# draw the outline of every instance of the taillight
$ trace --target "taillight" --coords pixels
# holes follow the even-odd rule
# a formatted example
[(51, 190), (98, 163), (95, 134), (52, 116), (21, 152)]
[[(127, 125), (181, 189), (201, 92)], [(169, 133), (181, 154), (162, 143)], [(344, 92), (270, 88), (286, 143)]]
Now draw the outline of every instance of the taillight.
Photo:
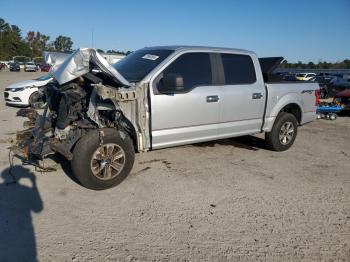
[(320, 89), (316, 89), (318, 90), (315, 90), (315, 104), (317, 107), (320, 103)]

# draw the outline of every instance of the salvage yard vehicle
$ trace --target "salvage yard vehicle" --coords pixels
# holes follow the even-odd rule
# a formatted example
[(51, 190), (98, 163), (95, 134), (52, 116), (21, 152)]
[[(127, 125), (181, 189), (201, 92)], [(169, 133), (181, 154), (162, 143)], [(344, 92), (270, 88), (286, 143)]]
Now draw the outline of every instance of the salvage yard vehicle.
[(315, 77), (317, 75), (314, 73), (297, 73), (295, 76), (297, 80), (306, 81), (308, 81)]
[(37, 67), (34, 62), (26, 62), (24, 65), (24, 71), (27, 72), (35, 72), (37, 71)]
[(16, 71), (19, 72), (20, 70), (20, 64), (16, 62), (13, 62), (9, 63), (9, 69), (12, 73), (12, 71)]
[(53, 78), (48, 74), (32, 80), (27, 80), (15, 83), (10, 85), (6, 87), (4, 93), (4, 97), (6, 104), (14, 106), (30, 106), (33, 108), (38, 108), (42, 107), (45, 102), (44, 93), (41, 92), (40, 89), (41, 88), (49, 83)]
[(259, 58), (252, 52), (238, 49), (182, 46), (146, 47), (134, 52), (112, 66), (96, 50), (85, 48), (79, 49), (69, 56), (53, 73), (54, 81), (49, 83), (45, 88), (48, 104), (41, 116), (34, 110), (20, 110), (17, 115), (29, 117), (32, 128), (17, 132), (17, 146), (11, 149), (27, 160), (35, 161), (46, 157), (51, 154), (59, 153), (71, 162), (73, 174), (82, 185), (90, 189), (101, 190), (115, 186), (124, 180), (131, 171), (134, 162), (135, 152), (145, 152), (150, 150), (265, 132), (266, 143), (269, 148), (276, 151), (284, 151), (291, 147), (297, 135), (298, 126), (316, 120), (316, 110), (319, 99), (319, 88), (317, 83), (302, 82), (278, 82), (269, 75), (284, 58)]
[(337, 105), (341, 106), (343, 112), (344, 111), (350, 112), (350, 89), (346, 89), (342, 91), (337, 93), (334, 97), (334, 99), (333, 103), (337, 104)]
[(5, 63), (1, 63), (0, 61), (0, 71), (5, 68), (6, 68), (6, 64)]

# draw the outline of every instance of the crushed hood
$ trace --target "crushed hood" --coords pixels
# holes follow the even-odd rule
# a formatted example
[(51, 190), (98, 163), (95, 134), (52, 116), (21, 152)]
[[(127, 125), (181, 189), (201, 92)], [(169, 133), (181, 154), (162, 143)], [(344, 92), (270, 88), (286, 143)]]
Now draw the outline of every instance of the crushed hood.
[(52, 71), (56, 69), (59, 65), (63, 63), (68, 56), (70, 56), (70, 54), (69, 53), (53, 52), (46, 51), (42, 52), (44, 59), (46, 63), (47, 64), (51, 65), (52, 69)]
[(65, 59), (63, 63), (52, 73), (54, 77), (58, 82), (61, 85), (77, 78), (89, 72), (90, 72), (90, 64), (91, 62), (100, 68), (101, 71), (107, 74), (113, 78), (123, 86), (131, 86), (130, 82), (129, 82), (102, 56), (94, 49), (88, 48), (79, 48)]

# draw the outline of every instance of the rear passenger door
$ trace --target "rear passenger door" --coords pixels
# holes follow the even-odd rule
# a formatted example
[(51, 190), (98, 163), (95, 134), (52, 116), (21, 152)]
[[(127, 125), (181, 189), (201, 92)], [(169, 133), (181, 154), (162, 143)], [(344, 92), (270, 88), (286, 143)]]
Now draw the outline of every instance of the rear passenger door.
[[(213, 68), (213, 55), (205, 52), (188, 52), (180, 55), (172, 61), (166, 67), (155, 79), (152, 84), (151, 104), (152, 148), (159, 148), (186, 144), (214, 139), (218, 136), (218, 132), (217, 126), (219, 122), (219, 116), (220, 112), (219, 108), (221, 87), (214, 85)], [(181, 76), (183, 80), (184, 89), (179, 92), (174, 89), (174, 92), (162, 93), (158, 91), (161, 90), (162, 79), (168, 74), (175, 74)]]
[(264, 84), (260, 71), (258, 75), (257, 74), (252, 57), (248, 55), (225, 53), (221, 53), (219, 59), (219, 64), (221, 64), (224, 75), (224, 84), (222, 88), (223, 95), (221, 100), (220, 119), (221, 124), (219, 130), (220, 137), (228, 137), (259, 132), (261, 128), (266, 98)]

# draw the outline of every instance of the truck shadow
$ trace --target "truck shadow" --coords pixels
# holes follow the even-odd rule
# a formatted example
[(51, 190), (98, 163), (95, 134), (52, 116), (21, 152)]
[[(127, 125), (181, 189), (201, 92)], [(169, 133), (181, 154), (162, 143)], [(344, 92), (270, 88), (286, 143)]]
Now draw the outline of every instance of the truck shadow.
[(264, 139), (253, 136), (243, 136), (241, 137), (232, 138), (228, 139), (216, 140), (217, 141), (204, 142), (196, 144), (191, 145), (193, 146), (200, 147), (214, 147), (217, 145), (229, 146), (233, 146), (239, 148), (246, 149), (254, 151), (257, 151), (261, 149), (266, 149), (265, 141)]
[[(38, 213), (43, 210), (43, 202), (36, 184), (36, 177), (30, 170), (21, 166), (14, 166), (12, 170), (15, 175), (16, 181), (15, 183), (10, 174), (10, 168), (7, 168), (0, 173), (3, 180), (0, 186), (0, 261), (37, 261), (36, 241), (35, 236), (31, 213), (33, 212)], [(19, 182), (24, 178), (30, 180), (32, 186), (27, 186)]]

